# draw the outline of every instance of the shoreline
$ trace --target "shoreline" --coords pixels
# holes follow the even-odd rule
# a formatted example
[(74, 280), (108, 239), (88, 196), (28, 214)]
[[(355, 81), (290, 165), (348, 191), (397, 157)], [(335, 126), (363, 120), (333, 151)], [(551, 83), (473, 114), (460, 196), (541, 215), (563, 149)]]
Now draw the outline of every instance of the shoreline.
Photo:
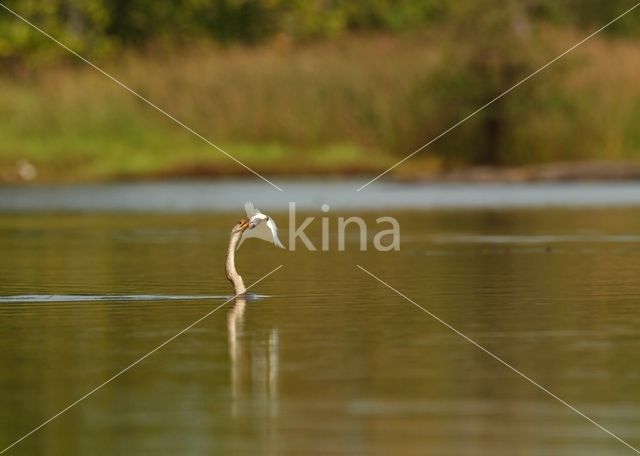
[[(413, 184), (458, 183), (462, 184), (505, 183), (521, 183), (604, 182), (629, 182), (640, 181), (640, 162), (630, 161), (595, 162), (590, 161), (526, 165), (517, 167), (471, 166), (448, 170), (433, 170), (425, 171), (414, 165), (385, 175), (381, 179), (388, 182)], [(188, 180), (200, 181), (230, 179), (249, 179), (256, 176), (249, 171), (241, 168), (235, 169), (228, 166), (216, 166), (206, 165), (187, 167), (179, 167), (157, 171), (83, 179), (57, 175), (46, 170), (41, 174), (27, 160), (16, 164), (13, 169), (4, 168), (0, 176), (0, 186), (39, 184), (49, 185), (108, 183), (162, 182)], [(271, 167), (258, 167), (256, 171), (268, 178), (279, 179), (321, 179), (338, 180), (356, 178), (370, 179), (385, 171), (379, 166), (368, 166), (364, 164), (343, 166), (314, 168), (303, 170), (282, 169), (277, 166)]]
[(403, 182), (428, 183), (509, 183), (562, 182), (604, 182), (627, 181), (640, 181), (640, 162), (602, 162), (584, 161), (582, 162), (563, 162), (547, 164), (535, 164), (516, 167), (504, 167), (474, 166), (448, 171), (439, 171), (431, 173), (408, 173), (403, 176), (396, 176), (395, 180)]

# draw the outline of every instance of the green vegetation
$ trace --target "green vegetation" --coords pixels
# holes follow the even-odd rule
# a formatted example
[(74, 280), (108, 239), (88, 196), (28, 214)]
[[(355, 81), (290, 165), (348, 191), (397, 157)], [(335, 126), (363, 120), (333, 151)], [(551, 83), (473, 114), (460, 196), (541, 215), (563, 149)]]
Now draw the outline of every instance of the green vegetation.
[[(126, 1), (22, 0), (7, 3), (149, 99), (250, 166), (265, 173), (344, 173), (381, 171), (457, 122), (630, 6), (632, 2), (583, 0), (549, 1), (437, 2), (433, 1), (309, 2), (291, 0), (235, 1)], [(48, 180), (84, 180), (191, 175), (239, 174), (247, 171), (130, 94), (5, 12), (0, 10), (0, 180), (17, 180), (16, 163), (26, 160), (38, 169), (38, 178)], [(640, 52), (635, 41), (640, 28), (640, 9), (495, 103), (397, 169), (398, 174), (417, 174), (470, 165), (516, 165), (576, 160), (629, 160), (640, 158)]]

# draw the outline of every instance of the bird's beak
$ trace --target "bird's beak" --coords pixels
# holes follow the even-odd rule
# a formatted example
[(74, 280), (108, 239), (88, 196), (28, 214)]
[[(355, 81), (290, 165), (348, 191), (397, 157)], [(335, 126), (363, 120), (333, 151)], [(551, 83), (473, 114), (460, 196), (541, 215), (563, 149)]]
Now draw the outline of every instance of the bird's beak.
[(250, 223), (251, 222), (247, 219), (243, 219), (239, 221), (240, 225), (240, 228), (243, 230), (247, 229), (249, 227)]

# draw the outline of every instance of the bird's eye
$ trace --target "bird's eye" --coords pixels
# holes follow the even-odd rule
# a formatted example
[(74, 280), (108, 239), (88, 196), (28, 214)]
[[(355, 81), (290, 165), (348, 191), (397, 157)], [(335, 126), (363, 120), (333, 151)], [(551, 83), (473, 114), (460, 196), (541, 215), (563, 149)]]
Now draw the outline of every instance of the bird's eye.
[(269, 221), (269, 217), (267, 215), (266, 220), (267, 221)]

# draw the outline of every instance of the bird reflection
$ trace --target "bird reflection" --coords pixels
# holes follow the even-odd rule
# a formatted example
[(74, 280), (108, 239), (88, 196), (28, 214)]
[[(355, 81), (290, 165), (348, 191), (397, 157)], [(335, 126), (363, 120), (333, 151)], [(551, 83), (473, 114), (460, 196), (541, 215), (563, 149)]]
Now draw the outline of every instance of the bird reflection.
[(277, 416), (279, 357), (279, 336), (277, 328), (273, 328), (265, 334), (250, 334), (244, 332), (244, 315), (246, 307), (246, 300), (244, 296), (237, 296), (233, 308), (229, 311), (227, 320), (231, 378), (231, 412), (234, 417), (240, 416), (245, 412), (252, 415), (259, 409), (269, 416)]

